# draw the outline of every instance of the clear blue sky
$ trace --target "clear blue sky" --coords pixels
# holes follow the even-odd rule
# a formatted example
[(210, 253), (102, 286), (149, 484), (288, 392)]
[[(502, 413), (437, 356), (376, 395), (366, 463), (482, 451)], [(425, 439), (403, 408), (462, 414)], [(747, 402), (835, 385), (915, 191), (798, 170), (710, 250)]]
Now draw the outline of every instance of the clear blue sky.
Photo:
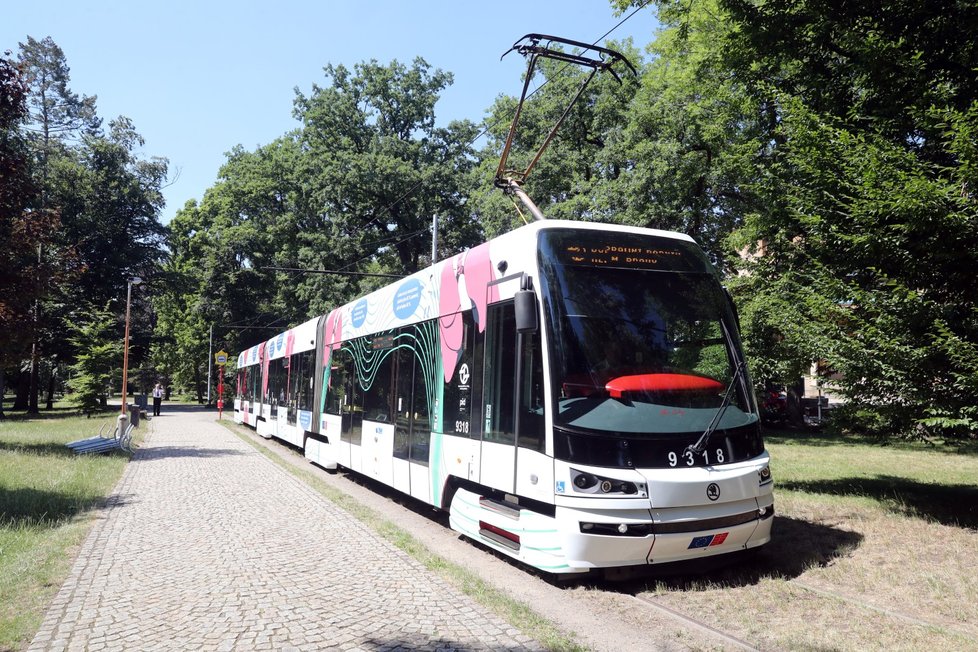
[[(298, 126), (291, 113), (295, 87), (307, 94), (313, 83), (323, 83), (322, 69), (327, 63), (351, 65), (366, 60), (410, 62), (419, 55), (434, 67), (453, 72), (455, 81), (435, 107), (438, 123), (467, 118), (479, 123), (498, 94), (518, 95), (525, 61), (514, 52), (500, 62), (500, 57), (520, 36), (533, 31), (591, 43), (616, 25), (624, 16), (615, 16), (607, 0), (493, 0), (478, 3), (461, 0), (371, 0), (332, 1), (173, 0), (165, 3), (136, 0), (7, 2), (0, 23), (0, 50), (18, 51), (18, 42), (50, 36), (64, 51), (71, 70), (71, 89), (78, 94), (97, 95), (99, 113), (106, 121), (120, 115), (129, 116), (146, 142), (141, 155), (169, 158), (171, 183), (164, 191), (167, 204), (162, 219), (167, 223), (188, 199), (201, 200), (206, 189), (214, 184), (225, 153), (238, 144), (252, 151)], [(616, 40), (631, 36), (640, 49), (652, 40), (656, 24), (653, 6), (641, 10), (608, 37)]]

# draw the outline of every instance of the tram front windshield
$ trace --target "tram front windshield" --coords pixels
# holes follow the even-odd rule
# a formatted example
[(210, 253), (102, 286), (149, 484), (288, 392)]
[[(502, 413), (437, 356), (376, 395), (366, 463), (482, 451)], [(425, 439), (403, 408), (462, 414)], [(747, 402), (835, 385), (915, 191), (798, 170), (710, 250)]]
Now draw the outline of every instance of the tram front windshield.
[(737, 369), (741, 358), (731, 307), (706, 257), (696, 245), (685, 241), (631, 234), (557, 230), (541, 234), (542, 290), (549, 332), (556, 428), (572, 433), (638, 438), (695, 439), (711, 426), (727, 433), (747, 427), (755, 431), (758, 419), (743, 368)]

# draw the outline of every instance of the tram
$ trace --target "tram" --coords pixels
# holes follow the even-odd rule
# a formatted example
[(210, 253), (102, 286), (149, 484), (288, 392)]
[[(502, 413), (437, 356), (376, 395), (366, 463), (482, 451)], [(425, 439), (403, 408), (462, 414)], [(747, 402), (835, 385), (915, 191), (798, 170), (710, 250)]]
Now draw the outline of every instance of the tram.
[(762, 441), (759, 412), (744, 360), (734, 306), (704, 252), (689, 236), (673, 232), (592, 223), (549, 220), (530, 223), (280, 334), (239, 354), (234, 419), (301, 448), (311, 462), (329, 469), (343, 466), (447, 512), (452, 530), (544, 572), (570, 574), (700, 559), (757, 548), (770, 540), (774, 509), (769, 457)]

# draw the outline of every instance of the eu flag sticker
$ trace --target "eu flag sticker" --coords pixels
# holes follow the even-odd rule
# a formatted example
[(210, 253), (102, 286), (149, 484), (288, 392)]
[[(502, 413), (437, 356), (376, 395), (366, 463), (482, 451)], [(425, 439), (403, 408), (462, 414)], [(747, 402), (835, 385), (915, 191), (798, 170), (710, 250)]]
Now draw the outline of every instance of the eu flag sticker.
[(707, 535), (709, 536), (694, 537), (688, 547), (688, 549), (701, 548), (710, 546), (713, 539), (713, 535)]

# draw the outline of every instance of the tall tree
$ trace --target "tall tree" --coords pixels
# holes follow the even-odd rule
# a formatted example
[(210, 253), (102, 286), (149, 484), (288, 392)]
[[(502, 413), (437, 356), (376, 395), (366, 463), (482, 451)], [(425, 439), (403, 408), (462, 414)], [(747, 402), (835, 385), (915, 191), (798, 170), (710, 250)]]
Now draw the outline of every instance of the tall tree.
[[(843, 424), (885, 436), (968, 438), (978, 431), (978, 410), (973, 389), (978, 383), (978, 308), (964, 271), (978, 264), (977, 209), (973, 187), (978, 52), (972, 35), (978, 24), (978, 8), (971, 2), (932, 4), (916, 0), (871, 3), (769, 2), (719, 0), (716, 14), (726, 27), (713, 33), (716, 77), (737, 80), (760, 119), (753, 171), (736, 187), (756, 197), (742, 214), (731, 245), (754, 252), (743, 263), (749, 273), (733, 280), (744, 308), (748, 348), (769, 374), (791, 374), (819, 359), (823, 368), (843, 372), (838, 388), (849, 401), (839, 416)], [(698, 18), (699, 3), (658, 2), (666, 31), (692, 44), (705, 28)], [(733, 123), (735, 135), (744, 136), (743, 123)]]
[(466, 173), (475, 164), (470, 144), (477, 134), (470, 122), (452, 122), (446, 127), (436, 127), (434, 108), (441, 92), (452, 83), (452, 74), (432, 68), (419, 57), (409, 67), (396, 61), (384, 66), (375, 61), (355, 65), (352, 71), (345, 67), (328, 65), (324, 70), (330, 85), (323, 87), (315, 85), (309, 97), (297, 92), (294, 115), (302, 122), (301, 143), (308, 151), (302, 173), (309, 181), (311, 196), (319, 209), (315, 231), (328, 234), (333, 241), (331, 249), (342, 252), (347, 263), (376, 257), (385, 268), (401, 274), (419, 270), (427, 256), (431, 219), (437, 213), (445, 229), (474, 234), (476, 228), (465, 208)]
[[(82, 131), (98, 128), (94, 97), (79, 97), (69, 89), (70, 76), (64, 53), (49, 36), (39, 41), (29, 36), (26, 43), (20, 43), (19, 62), (28, 91), (27, 100), (28, 111), (26, 123), (40, 178), (36, 180), (39, 192), (31, 205), (35, 210), (45, 212), (55, 210), (49, 200), (49, 182), (51, 166), (65, 151), (67, 140), (77, 137)], [(45, 328), (58, 320), (45, 314), (41, 299), (56, 282), (52, 277), (41, 277), (39, 272), (36, 279), (37, 287), (32, 313), (30, 369), (27, 410), (32, 413), (38, 412), (38, 383)], [(36, 268), (60, 266), (59, 253), (39, 243), (36, 252)], [(44, 218), (52, 219), (49, 212)]]
[[(101, 306), (114, 299), (119, 316), (124, 308), (119, 301), (131, 276), (151, 277), (163, 256), (164, 230), (158, 220), (163, 201), (160, 189), (166, 176), (167, 164), (163, 158), (142, 159), (136, 152), (144, 143), (127, 117), (116, 118), (104, 132), (95, 110), (95, 97), (80, 97), (69, 89), (69, 71), (63, 51), (49, 37), (39, 41), (30, 37), (21, 45), (20, 62), (27, 90), (27, 114), (24, 128), (33, 159), (32, 180), (37, 190), (27, 208), (34, 211), (33, 228), (46, 228), (48, 241), (32, 249), (40, 272), (34, 276), (39, 289), (32, 313), (32, 346), (28, 410), (37, 411), (39, 370), (42, 354), (55, 370), (75, 356), (71, 342), (62, 336), (63, 321), (77, 319), (73, 311), (81, 296)], [(146, 349), (149, 329), (136, 329), (137, 348)], [(51, 374), (48, 389), (49, 406), (53, 397), (54, 378)]]
[(80, 321), (71, 324), (69, 328), (73, 345), (79, 352), (76, 360), (72, 367), (73, 374), (69, 385), (73, 391), (72, 402), (88, 417), (105, 408), (107, 403), (107, 394), (112, 371), (119, 362), (121, 348), (118, 340), (114, 335), (114, 316), (107, 310), (89, 307)]

